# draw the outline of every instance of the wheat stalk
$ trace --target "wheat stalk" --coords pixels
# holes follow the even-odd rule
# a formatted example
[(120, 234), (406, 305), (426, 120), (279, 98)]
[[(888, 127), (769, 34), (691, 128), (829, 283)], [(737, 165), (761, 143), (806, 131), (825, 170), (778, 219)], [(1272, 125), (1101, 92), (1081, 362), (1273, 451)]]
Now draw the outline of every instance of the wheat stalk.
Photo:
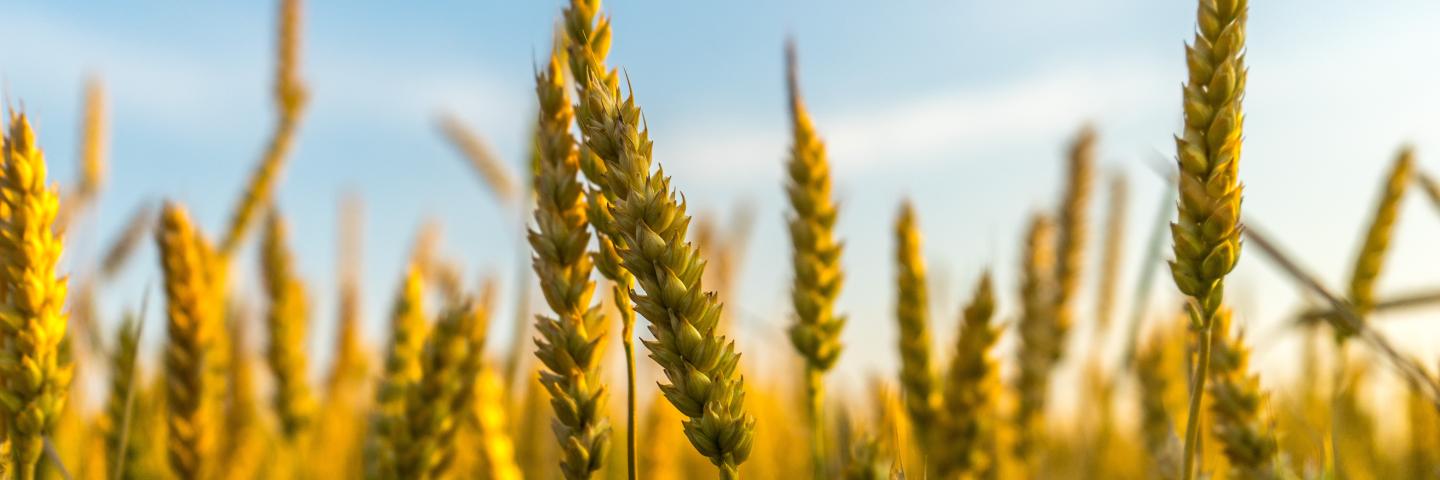
[(896, 316), (899, 328), (900, 380), (906, 408), (922, 451), (930, 452), (932, 430), (939, 417), (939, 398), (935, 385), (936, 381), (931, 364), (928, 289), (926, 283), (926, 270), (921, 250), (921, 239), (913, 205), (907, 200), (901, 207), (894, 231), (896, 236), (897, 286)]
[(395, 472), (398, 478), (424, 480), (443, 476), (453, 462), (455, 453), (453, 438), (467, 406), (473, 401), (473, 384), (482, 365), (488, 315), (479, 305), (468, 302), (450, 309), (440, 316), (419, 357), (420, 379), (408, 389), (404, 398), (404, 425), (394, 447), (397, 453)]
[(944, 411), (941, 436), (945, 451), (937, 452), (940, 476), (944, 478), (996, 478), (997, 459), (993, 457), (996, 427), (993, 421), (999, 389), (998, 368), (992, 356), (992, 350), (1000, 332), (992, 320), (995, 304), (990, 275), (987, 271), (983, 276), (962, 316), (962, 327), (947, 374), (943, 399)]
[(393, 307), (390, 319), (390, 338), (371, 418), (372, 426), (366, 440), (366, 478), (374, 480), (395, 478), (395, 447), (404, 440), (404, 404), (408, 390), (420, 377), (419, 356), (425, 341), (427, 325), (422, 303), (424, 291), (421, 269), (412, 262), (403, 279)]
[(1212, 327), (1212, 352), (1209, 372), (1214, 378), (1208, 392), (1211, 396), (1211, 410), (1214, 415), (1213, 428), (1227, 458), (1233, 478), (1254, 479), (1279, 478), (1273, 464), (1277, 451), (1277, 444), (1269, 428), (1260, 417), (1263, 400), (1258, 377), (1248, 372), (1248, 351), (1243, 342), (1243, 336), (1229, 334), (1231, 312), (1223, 308), (1214, 319)]
[(814, 471), (817, 478), (826, 477), (823, 411), (825, 399), (824, 374), (833, 367), (841, 352), (840, 334), (846, 318), (835, 313), (835, 302), (845, 278), (840, 267), (841, 243), (835, 239), (834, 226), (838, 210), (832, 198), (830, 172), (824, 144), (818, 135), (801, 97), (794, 42), (787, 42), (786, 49), (787, 80), (793, 142), (787, 163), (788, 181), (786, 188), (791, 209), (788, 222), (792, 250), (793, 278), (791, 297), (796, 319), (788, 331), (791, 343), (805, 362), (805, 384), (809, 422), (811, 426)]
[(0, 247), (6, 266), (0, 272), (0, 298), (5, 306), (0, 315), (0, 373), (4, 389), (0, 393), (0, 403), (10, 420), (5, 422), (13, 471), (19, 479), (31, 479), (43, 448), (42, 437), (53, 429), (66, 401), (74, 369), (67, 348), (62, 348), (68, 321), (64, 308), (67, 280), (56, 272), (63, 246), (61, 238), (52, 230), (60, 203), (55, 188), (47, 184), (45, 159), (26, 116), (22, 113), (11, 117), (8, 137), (3, 147), (3, 173), (0, 177), (0, 207), (5, 214), (0, 217)]
[[(1244, 63), (1245, 23), (1248, 8), (1246, 0), (1200, 0), (1197, 15), (1198, 27), (1193, 43), (1185, 49), (1189, 75), (1183, 91), (1184, 130), (1176, 137), (1179, 199), (1179, 219), (1171, 226), (1175, 258), (1171, 263), (1172, 274), (1179, 290), (1193, 299), (1199, 338), (1208, 338), (1211, 324), (1223, 305), (1223, 277), (1234, 268), (1240, 252), (1240, 201), (1242, 188), (1238, 182), (1238, 166), (1241, 153), (1243, 116), (1242, 107), (1247, 73)], [(1194, 449), (1199, 430), (1200, 405), (1209, 366), (1210, 342), (1202, 341), (1195, 375), (1197, 386), (1192, 390), (1185, 445), (1183, 479), (1192, 479)]]
[[(1413, 148), (1407, 147), (1401, 149), (1385, 182), (1373, 216), (1354, 264), (1350, 279), (1348, 299), (1355, 312), (1363, 317), (1374, 309), (1376, 302), (1374, 293), (1375, 285), (1387, 253), (1402, 199), (1409, 184), (1414, 170)], [(1342, 338), (1350, 336), (1353, 332), (1342, 330), (1337, 332)]]
[(540, 379), (551, 395), (556, 417), (555, 432), (562, 451), (561, 470), (568, 479), (590, 479), (604, 464), (609, 445), (609, 423), (605, 415), (606, 393), (601, 377), (600, 362), (603, 358), (606, 318), (590, 298), (596, 285), (590, 279), (592, 266), (586, 250), (590, 241), (582, 185), (577, 177), (579, 168), (574, 138), (569, 131), (574, 119), (567, 93), (561, 56), (553, 53), (547, 67), (536, 75), (536, 90), (540, 108), (538, 129), (539, 173), (535, 177), (536, 206), (534, 212), (535, 228), (527, 235), (533, 250), (532, 263), (544, 296), (555, 316), (536, 316), (536, 354), (545, 368)]
[(309, 428), (315, 414), (316, 403), (307, 380), (309, 368), (305, 350), (308, 326), (308, 308), (304, 286), (293, 270), (291, 254), (288, 249), (286, 227), (278, 211), (273, 210), (267, 222), (262, 244), (262, 269), (265, 288), (270, 304), (266, 317), (268, 340), (266, 360), (277, 382), (272, 403), (281, 421), (282, 431), (286, 439), (293, 442)]
[(168, 202), (162, 210), (160, 227), (155, 234), (165, 278), (168, 320), (164, 364), (166, 391), (168, 460), (173, 473), (180, 478), (205, 478), (211, 470), (208, 461), (213, 449), (215, 434), (211, 411), (216, 407), (214, 392), (219, 388), (209, 371), (214, 341), (220, 324), (220, 309), (214, 289), (209, 246), (192, 224), (188, 214), (181, 206)]
[(274, 89), (274, 99), (277, 110), (277, 123), (260, 161), (250, 176), (242, 196), (232, 212), (225, 234), (222, 238), (219, 251), (226, 257), (231, 256), (249, 231), (256, 212), (269, 202), (280, 172), (292, 150), (300, 116), (308, 98), (308, 90), (299, 74), (299, 59), (301, 12), (301, 0), (282, 0), (279, 15), (279, 29), (277, 37), (277, 68)]
[(1054, 306), (1051, 302), (1054, 285), (1054, 224), (1048, 216), (1035, 215), (1029, 224), (1021, 265), (1020, 295), (1022, 310), (1017, 325), (1020, 342), (1017, 353), (1019, 368), (1014, 387), (1019, 396), (1015, 412), (1014, 423), (1017, 429), (1015, 448), (1016, 456), (1025, 462), (1031, 461), (1035, 446), (1044, 430), (1044, 413), (1051, 375), (1060, 355), (1060, 344), (1063, 340), (1052, 313)]

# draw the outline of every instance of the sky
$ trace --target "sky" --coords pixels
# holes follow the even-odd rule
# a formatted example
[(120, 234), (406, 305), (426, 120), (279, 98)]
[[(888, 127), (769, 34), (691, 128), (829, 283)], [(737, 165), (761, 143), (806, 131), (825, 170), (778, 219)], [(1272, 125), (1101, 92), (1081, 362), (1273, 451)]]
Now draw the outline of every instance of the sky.
[[(725, 301), (739, 323), (732, 329), (753, 372), (777, 371), (794, 361), (782, 333), (788, 322), (789, 247), (784, 228), (783, 163), (788, 146), (781, 47), (787, 36), (798, 42), (802, 87), (833, 162), (847, 281), (839, 307), (850, 316), (836, 382), (851, 388), (896, 369), (892, 223), (901, 200), (915, 201), (925, 238), (938, 351), (947, 353), (962, 300), (985, 270), (993, 271), (1001, 296), (1000, 318), (1013, 322), (1021, 241), (1027, 216), (1056, 207), (1066, 145), (1087, 122), (1099, 131), (1100, 173), (1127, 177), (1130, 195), (1121, 304), (1127, 316), (1146, 236), (1161, 204), (1164, 185), (1152, 166), (1169, 163), (1179, 119), (1184, 43), (1193, 33), (1193, 4), (1135, 0), (974, 2), (739, 1), (727, 2), (645, 2), (617, 0), (606, 5), (616, 32), (609, 64), (623, 71), (646, 115), (658, 160), (698, 213), (723, 219), (738, 205), (753, 205), (758, 216), (737, 292)], [(302, 72), (313, 93), (296, 150), (275, 198), (291, 223), (299, 270), (312, 285), (317, 372), (323, 367), (334, 326), (337, 213), (340, 197), (352, 191), (365, 200), (363, 262), (367, 342), (383, 342), (387, 310), (417, 227), (432, 219), (444, 225), (444, 254), (464, 263), (472, 280), (488, 273), (504, 280), (501, 299), (513, 296), (515, 272), (529, 263), (511, 211), (496, 203), (434, 127), (437, 113), (452, 112), (481, 134), (513, 168), (521, 166), (533, 113), (533, 71), (547, 50), (559, 2), (313, 2), (306, 5)], [(135, 206), (167, 199), (185, 203), (213, 237), (221, 228), (270, 131), (274, 9), (259, 2), (198, 6), (146, 1), (119, 4), (0, 0), (8, 38), (0, 44), (0, 76), (6, 96), (32, 116), (56, 182), (73, 180), (82, 86), (90, 74), (102, 77), (110, 99), (110, 174), (97, 215), (71, 233), (66, 262), (72, 272), (87, 272)], [(1430, 46), (1440, 44), (1440, 4), (1418, 0), (1370, 2), (1255, 1), (1249, 19), (1245, 146), (1241, 168), (1245, 214), (1333, 287), (1343, 285), (1390, 160), (1403, 143), (1415, 145), (1422, 170), (1440, 166), (1428, 153), (1440, 148), (1440, 58)], [(1293, 369), (1295, 331), (1284, 327), (1285, 316), (1304, 304), (1295, 287), (1254, 250), (1247, 250), (1230, 283), (1230, 295), (1268, 381)], [(1405, 202), (1380, 294), (1436, 287), (1440, 216), (1416, 190)], [(148, 244), (116, 286), (102, 293), (108, 326), (161, 278)], [(1376, 321), (1406, 350), (1430, 359), (1440, 354), (1430, 313), (1379, 316)], [(1179, 299), (1162, 271), (1150, 318), (1165, 318)], [(253, 296), (260, 290), (252, 248), (241, 257), (238, 289)], [(1082, 324), (1093, 324), (1093, 267), (1081, 297)], [(494, 321), (493, 348), (507, 348), (511, 321)], [(1098, 230), (1107, 190), (1097, 182), (1091, 224)], [(496, 318), (510, 319), (509, 300)], [(1090, 333), (1081, 326), (1075, 349)]]

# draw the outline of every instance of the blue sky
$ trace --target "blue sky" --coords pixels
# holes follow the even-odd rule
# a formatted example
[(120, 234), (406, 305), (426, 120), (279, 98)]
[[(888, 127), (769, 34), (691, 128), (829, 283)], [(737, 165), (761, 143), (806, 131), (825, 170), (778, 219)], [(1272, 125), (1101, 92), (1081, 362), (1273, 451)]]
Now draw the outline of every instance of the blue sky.
[[(901, 198), (917, 202), (931, 266), (936, 330), (945, 352), (961, 299), (984, 268), (994, 269), (1004, 300), (1013, 300), (1021, 230), (1027, 214), (1054, 205), (1065, 143), (1088, 120), (1100, 130), (1102, 171), (1127, 173), (1133, 191), (1124, 292), (1134, 280), (1139, 251), (1163, 188), (1148, 166), (1171, 155), (1183, 70), (1182, 44), (1192, 33), (1193, 4), (1137, 0), (974, 2), (616, 2), (606, 5), (616, 24), (611, 64), (626, 71), (651, 126), (657, 157), (698, 211), (722, 217), (739, 202), (752, 202), (760, 213), (739, 293), (727, 301), (743, 321), (736, 333), (749, 360), (761, 373), (790, 358), (779, 332), (785, 327), (788, 244), (782, 226), (781, 164), (787, 148), (781, 46), (787, 34), (799, 41), (803, 88), (834, 161), (849, 280), (840, 304), (850, 315), (840, 381), (859, 387), (864, 373), (894, 371), (891, 223)], [(366, 200), (364, 262), (368, 339), (381, 341), (385, 312), (414, 231), (427, 218), (444, 223), (446, 254), (465, 262), (472, 278), (488, 271), (510, 280), (520, 260), (512, 213), (498, 207), (432, 126), (436, 112), (452, 111), (482, 133), (511, 164), (519, 165), (533, 106), (533, 66), (547, 48), (558, 2), (423, 2), (419, 4), (315, 1), (306, 6), (303, 70), (314, 96), (277, 200), (291, 220), (302, 271), (316, 293), (316, 347), (323, 358), (333, 322), (335, 215), (341, 193), (356, 191)], [(34, 117), (56, 181), (71, 181), (81, 88), (87, 73), (102, 74), (111, 99), (111, 174), (97, 218), (72, 236), (69, 263), (82, 272), (136, 203), (167, 198), (186, 202), (211, 234), (219, 230), (269, 131), (273, 7), (254, 3), (198, 6), (146, 1), (122, 5), (0, 0), (8, 34), (0, 46), (0, 75), (7, 93)], [(1247, 187), (1244, 210), (1334, 286), (1345, 278), (1388, 162), (1403, 141), (1417, 145), (1422, 169), (1438, 165), (1429, 154), (1440, 145), (1440, 60), (1429, 46), (1440, 44), (1440, 4), (1409, 0), (1389, 3), (1256, 1), (1250, 20), (1246, 147), (1240, 174)], [(1266, 370), (1281, 371), (1292, 350), (1278, 323), (1300, 302), (1290, 284), (1250, 251), (1229, 284)], [(1383, 292), (1434, 286), (1440, 218), (1416, 191), (1406, 202)], [(160, 278), (149, 248), (105, 299), (110, 311), (138, 303), (144, 285)], [(1434, 331), (1410, 316), (1384, 320), (1400, 344), (1434, 358)], [(1175, 301), (1167, 276), (1153, 304)], [(509, 338), (509, 321), (497, 321), (496, 339)], [(253, 294), (259, 287), (252, 274), (239, 287)], [(1007, 320), (1016, 312), (1011, 301), (999, 311)], [(1105, 191), (1097, 187), (1096, 226)]]

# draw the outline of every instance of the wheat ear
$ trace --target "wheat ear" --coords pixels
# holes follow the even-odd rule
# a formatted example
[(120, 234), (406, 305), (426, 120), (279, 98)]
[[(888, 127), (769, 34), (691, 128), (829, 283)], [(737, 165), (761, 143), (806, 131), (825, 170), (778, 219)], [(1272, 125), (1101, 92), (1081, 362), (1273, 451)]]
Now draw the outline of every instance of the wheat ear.
[(533, 251), (532, 263), (545, 299), (555, 316), (537, 315), (536, 355), (544, 366), (540, 379), (552, 396), (551, 404), (556, 414), (555, 434), (562, 450), (561, 470), (568, 479), (590, 479), (604, 464), (609, 446), (609, 422), (605, 415), (607, 394), (601, 375), (600, 363), (603, 357), (606, 319), (591, 298), (595, 285), (590, 279), (592, 264), (586, 250), (590, 242), (583, 188), (577, 176), (579, 167), (574, 138), (569, 131), (573, 122), (573, 111), (566, 89), (562, 56), (552, 53), (546, 68), (536, 75), (536, 89), (540, 110), (538, 129), (539, 173), (535, 177), (536, 206), (534, 211), (535, 227), (527, 236)]
[(135, 437), (131, 423), (133, 404), (140, 383), (136, 373), (139, 344), (140, 323), (135, 315), (126, 315), (116, 333), (116, 342), (110, 356), (109, 388), (104, 409), (104, 442), (107, 461), (105, 479), (136, 478), (139, 451), (126, 441)]
[(220, 251), (225, 258), (231, 256), (249, 231), (257, 212), (268, 203), (280, 173), (292, 149), (300, 117), (308, 98), (308, 90), (299, 73), (299, 59), (301, 16), (301, 0), (281, 0), (277, 41), (277, 69), (274, 87), (274, 98), (278, 118), (273, 132), (263, 154), (260, 162), (252, 173), (240, 200), (233, 211), (220, 245)]
[(514, 174), (510, 171), (478, 133), (465, 126), (456, 116), (446, 113), (437, 117), (436, 124), (438, 129), (469, 163), (479, 176), (483, 183), (502, 204), (513, 205), (520, 197)]
[(508, 430), (505, 400), (506, 393), (499, 374), (487, 366), (482, 368), (481, 374), (475, 381), (474, 410), (470, 416), (481, 443), (477, 454), (482, 473), (480, 477), (492, 480), (517, 480), (524, 478), (515, 461), (515, 446)]
[[(636, 316), (630, 294), (635, 279), (625, 268), (618, 252), (624, 240), (611, 213), (611, 205), (617, 201), (614, 193), (602, 188), (607, 169), (605, 162), (588, 149), (584, 140), (590, 134), (582, 127), (579, 149), (580, 167), (590, 186), (586, 193), (586, 218), (595, 230), (597, 249), (592, 255), (595, 269), (611, 282), (612, 301), (620, 317), (622, 341), (627, 371), (627, 441), (626, 458), (628, 479), (635, 480), (638, 474), (636, 434), (637, 426), (634, 331)], [(590, 75), (602, 75), (606, 88), (618, 88), (617, 79), (605, 64), (611, 40), (610, 20), (599, 13), (600, 0), (572, 0), (563, 13), (562, 40), (571, 72), (582, 94), (591, 82)]]
[(946, 378), (944, 395), (943, 452), (936, 452), (940, 467), (937, 472), (944, 478), (996, 478), (997, 459), (993, 457), (996, 427), (993, 419), (999, 392), (998, 368), (994, 360), (992, 351), (1000, 333), (993, 321), (995, 303), (990, 275), (987, 271), (983, 276), (963, 314), (962, 327)]
[(1108, 193), (1108, 206), (1105, 224), (1103, 250), (1099, 275), (1099, 288), (1096, 307), (1098, 331), (1103, 332), (1107, 331), (1115, 316), (1115, 304), (1124, 252), (1129, 191), (1126, 177), (1120, 173), (1115, 173), (1110, 177)]
[(212, 261), (208, 258), (214, 254), (191, 222), (188, 213), (179, 205), (167, 203), (162, 211), (160, 227), (155, 234), (164, 273), (168, 320), (164, 364), (167, 418), (167, 454), (172, 473), (181, 478), (205, 478), (211, 471), (208, 461), (214, 447), (215, 429), (213, 423), (216, 394), (220, 386), (209, 370), (217, 329), (221, 328), (219, 297), (214, 293), (213, 276), (208, 270)]
[[(1385, 182), (1373, 216), (1354, 264), (1349, 283), (1348, 298), (1356, 313), (1363, 317), (1373, 310), (1376, 304), (1374, 292), (1376, 283), (1386, 256), (1401, 203), (1414, 171), (1413, 148), (1407, 147), (1401, 149)], [(1346, 338), (1354, 332), (1342, 330), (1338, 334)]]
[(1149, 336), (1145, 343), (1138, 348), (1134, 364), (1134, 370), (1138, 386), (1140, 414), (1139, 424), (1142, 442), (1150, 458), (1151, 466), (1149, 473), (1156, 478), (1173, 479), (1177, 470), (1179, 442), (1166, 403), (1171, 391), (1180, 385), (1171, 373), (1185, 370), (1177, 364), (1182, 360), (1172, 346), (1171, 335), (1163, 330)]
[(406, 391), (404, 405), (405, 425), (394, 448), (397, 452), (396, 471), (397, 478), (422, 480), (443, 477), (453, 462), (455, 453), (454, 437), (468, 405), (473, 401), (473, 385), (481, 369), (488, 316), (482, 307), (467, 301), (441, 315), (419, 356), (420, 379)]
[(587, 78), (577, 110), (578, 123), (585, 134), (587, 147), (602, 161), (607, 171), (599, 186), (616, 201), (611, 206), (615, 230), (625, 242), (616, 247), (625, 269), (633, 274), (641, 289), (630, 292), (637, 312), (649, 319), (653, 340), (644, 341), (655, 361), (664, 369), (668, 382), (661, 385), (667, 399), (687, 418), (683, 427), (694, 448), (718, 467), (721, 478), (739, 478), (738, 466), (748, 458), (753, 444), (755, 420), (744, 408), (744, 387), (738, 371), (739, 356), (732, 342), (715, 331), (722, 311), (720, 301), (701, 285), (705, 264), (685, 236), (691, 219), (662, 170), (651, 172), (652, 145), (633, 96), (622, 97), (617, 84), (603, 79), (615, 79), (614, 72), (593, 71), (576, 77)]
[(1094, 130), (1087, 126), (1083, 128), (1071, 145), (1067, 156), (1067, 176), (1062, 200), (1057, 218), (1055, 281), (1053, 316), (1055, 333), (1060, 337), (1057, 343), (1057, 360), (1064, 355), (1064, 338), (1072, 327), (1076, 315), (1074, 306), (1082, 276), (1083, 262), (1088, 239), (1088, 210), (1093, 180), (1094, 156), (1096, 137)]
[(366, 441), (366, 478), (372, 480), (395, 479), (396, 447), (404, 438), (404, 405), (408, 390), (420, 377), (419, 356), (424, 344), (428, 326), (422, 304), (424, 295), (423, 274), (420, 267), (412, 262), (403, 279), (390, 314), (390, 339), (379, 384), (376, 389), (376, 400)]
[(1231, 477), (1239, 479), (1273, 479), (1280, 478), (1274, 467), (1277, 450), (1277, 443), (1269, 427), (1261, 417), (1264, 399), (1257, 376), (1248, 371), (1249, 350), (1244, 344), (1242, 335), (1229, 333), (1231, 314), (1228, 309), (1222, 309), (1215, 318), (1212, 327), (1212, 348), (1210, 374), (1214, 379), (1209, 388), (1214, 434), (1222, 445), (1224, 453), (1229, 462)]
[(316, 403), (307, 379), (309, 368), (305, 347), (308, 335), (308, 308), (304, 285), (294, 272), (292, 256), (287, 245), (287, 235), (284, 221), (278, 212), (272, 212), (266, 224), (262, 245), (262, 266), (265, 290), (269, 300), (269, 307), (266, 317), (268, 340), (266, 360), (277, 382), (272, 402), (281, 422), (282, 432), (287, 440), (293, 441), (308, 429), (315, 413)]
[(899, 329), (900, 381), (905, 404), (918, 444), (926, 455), (934, 455), (930, 447), (934, 443), (931, 436), (939, 415), (939, 399), (934, 371), (931, 365), (931, 341), (926, 270), (921, 249), (921, 238), (913, 205), (907, 201), (902, 204), (894, 230), (896, 239), (897, 285), (896, 317)]
[(1044, 414), (1051, 376), (1060, 355), (1060, 343), (1064, 340), (1056, 325), (1051, 300), (1054, 287), (1054, 266), (1055, 262), (1054, 243), (1055, 228), (1052, 219), (1043, 215), (1035, 215), (1028, 228), (1021, 264), (1021, 278), (1019, 288), (1022, 310), (1017, 325), (1019, 340), (1017, 359), (1019, 368), (1014, 387), (1019, 396), (1013, 420), (1017, 430), (1015, 449), (1016, 456), (1026, 463), (1030, 460), (1044, 429)]
[[(1200, 0), (1197, 13), (1198, 28), (1192, 44), (1185, 48), (1189, 75), (1183, 90), (1184, 130), (1176, 139), (1179, 195), (1178, 220), (1171, 225), (1175, 258), (1170, 264), (1174, 280), (1180, 291), (1193, 299), (1193, 310), (1199, 338), (1208, 338), (1211, 324), (1223, 305), (1224, 276), (1234, 268), (1240, 254), (1240, 209), (1242, 188), (1238, 181), (1238, 166), (1241, 154), (1243, 116), (1242, 109), (1247, 71), (1244, 64), (1245, 25), (1248, 0)], [(1197, 386), (1192, 390), (1181, 478), (1188, 480), (1193, 476), (1194, 449), (1199, 433), (1200, 400), (1205, 391), (1211, 342), (1202, 341), (1195, 375)]]
[(334, 346), (336, 354), (326, 379), (325, 393), (326, 403), (355, 402), (359, 388), (370, 374), (366, 347), (361, 340), (362, 316), (361, 268), (363, 258), (361, 247), (363, 236), (363, 205), (358, 195), (351, 193), (342, 198), (340, 208), (339, 244), (337, 250), (339, 286), (338, 291), (337, 320), (338, 326)]
[(796, 320), (789, 330), (790, 341), (805, 362), (805, 385), (809, 420), (812, 430), (812, 460), (816, 477), (825, 477), (824, 412), (825, 391), (823, 377), (834, 365), (842, 350), (840, 335), (846, 318), (835, 313), (835, 302), (843, 283), (840, 257), (843, 247), (835, 238), (834, 227), (838, 210), (832, 198), (830, 171), (824, 144), (818, 136), (800, 94), (795, 47), (792, 41), (786, 45), (787, 81), (793, 142), (787, 164), (788, 180), (786, 188), (791, 209), (788, 222), (792, 251), (793, 275), (791, 298)]
[(3, 173), (0, 177), (1, 206), (5, 214), (0, 220), (0, 249), (7, 265), (0, 274), (0, 292), (5, 308), (0, 314), (0, 338), (6, 339), (0, 347), (0, 370), (5, 388), (0, 395), (0, 402), (8, 417), (6, 433), (11, 443), (11, 460), (17, 479), (32, 478), (43, 447), (42, 437), (52, 430), (65, 405), (74, 368), (66, 348), (61, 347), (66, 338), (67, 316), (63, 309), (68, 281), (56, 272), (63, 246), (53, 227), (60, 203), (55, 188), (47, 184), (45, 159), (26, 116), (19, 113), (11, 119), (8, 139), (3, 148)]

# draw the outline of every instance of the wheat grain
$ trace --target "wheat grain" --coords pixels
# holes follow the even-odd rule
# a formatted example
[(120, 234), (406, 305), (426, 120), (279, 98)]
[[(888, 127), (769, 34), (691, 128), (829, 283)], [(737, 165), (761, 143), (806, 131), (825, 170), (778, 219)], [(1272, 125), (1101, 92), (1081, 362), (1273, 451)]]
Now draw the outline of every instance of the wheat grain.
[(791, 297), (796, 319), (788, 331), (791, 343), (805, 362), (805, 381), (809, 421), (812, 428), (813, 461), (816, 478), (825, 477), (825, 433), (823, 427), (825, 392), (823, 375), (834, 366), (842, 350), (840, 335), (846, 319), (833, 310), (844, 279), (840, 266), (841, 243), (835, 239), (834, 226), (838, 212), (832, 198), (830, 172), (824, 144), (817, 134), (800, 94), (795, 46), (792, 41), (786, 45), (787, 79), (793, 139), (787, 164), (788, 180), (786, 188), (791, 209), (788, 222), (792, 250), (793, 278)]
[[(1176, 137), (1179, 199), (1178, 205), (1179, 219), (1171, 226), (1175, 258), (1170, 265), (1175, 282), (1180, 291), (1193, 299), (1200, 338), (1208, 338), (1210, 326), (1223, 304), (1223, 277), (1234, 268), (1240, 252), (1240, 201), (1242, 188), (1238, 182), (1238, 168), (1241, 152), (1243, 116), (1242, 109), (1247, 71), (1244, 64), (1245, 24), (1248, 9), (1247, 0), (1200, 0), (1197, 15), (1198, 28), (1193, 43), (1185, 49), (1189, 75), (1183, 91), (1184, 128), (1182, 134)], [(1187, 429), (1182, 477), (1188, 480), (1193, 476), (1193, 451), (1199, 431), (1200, 399), (1204, 394), (1205, 370), (1209, 366), (1210, 342), (1200, 342), (1197, 388), (1193, 388)]]
[[(1357, 254), (1350, 278), (1348, 298), (1356, 313), (1364, 316), (1374, 309), (1376, 302), (1374, 292), (1376, 283), (1387, 253), (1402, 199), (1410, 183), (1414, 164), (1412, 148), (1406, 147), (1401, 149), (1385, 182), (1373, 216), (1365, 234), (1364, 240)], [(1338, 330), (1338, 334), (1343, 338), (1354, 334), (1346, 330)]]
[(220, 308), (213, 290), (213, 277), (207, 270), (210, 266), (208, 245), (195, 228), (183, 207), (168, 202), (162, 210), (160, 227), (155, 234), (165, 278), (168, 320), (164, 361), (167, 417), (167, 454), (172, 473), (181, 478), (206, 478), (211, 471), (209, 461), (214, 446), (215, 430), (212, 417), (218, 386), (209, 371), (216, 329), (220, 328)]
[(590, 241), (582, 186), (578, 178), (578, 159), (570, 132), (573, 116), (564, 78), (564, 68), (559, 55), (553, 53), (548, 64), (536, 77), (536, 90), (541, 113), (538, 126), (540, 171), (535, 177), (536, 205), (534, 213), (536, 227), (527, 235), (533, 250), (532, 263), (544, 296), (555, 316), (536, 316), (536, 354), (545, 368), (540, 379), (552, 396), (551, 404), (556, 414), (555, 433), (562, 451), (561, 470), (568, 479), (590, 479), (604, 464), (609, 445), (609, 423), (604, 414), (607, 394), (601, 378), (600, 362), (603, 357), (606, 318), (590, 298), (596, 285), (590, 279), (592, 267), (586, 249)]
[(999, 388), (998, 369), (992, 356), (992, 350), (1000, 332), (992, 321), (995, 305), (990, 276), (987, 271), (982, 277), (969, 304), (964, 309), (961, 330), (946, 378), (943, 402), (942, 444), (945, 450), (936, 452), (939, 468), (937, 472), (942, 478), (996, 478), (997, 461), (994, 448), (996, 427), (993, 422)]
[(3, 173), (0, 178), (4, 216), (0, 220), (0, 251), (4, 255), (6, 268), (0, 270), (0, 291), (5, 309), (0, 314), (0, 367), (4, 388), (0, 395), (0, 402), (10, 419), (6, 424), (16, 478), (31, 479), (42, 449), (42, 437), (51, 430), (65, 405), (73, 368), (67, 349), (62, 347), (67, 327), (67, 316), (63, 310), (67, 281), (56, 272), (62, 250), (62, 242), (53, 229), (59, 203), (55, 188), (47, 184), (45, 159), (26, 116), (22, 112), (11, 119), (8, 138), (3, 149)]
[(939, 397), (935, 386), (936, 382), (931, 364), (931, 338), (929, 320), (928, 288), (926, 284), (926, 270), (921, 250), (921, 240), (913, 205), (907, 201), (902, 204), (895, 226), (897, 273), (897, 289), (896, 316), (899, 328), (900, 380), (905, 405), (920, 449), (928, 455), (934, 455), (930, 447), (933, 443), (931, 435), (938, 418)]
[(309, 369), (305, 349), (308, 326), (308, 308), (304, 286), (293, 270), (291, 254), (288, 249), (286, 226), (278, 211), (273, 210), (267, 222), (262, 244), (262, 266), (265, 288), (270, 303), (266, 318), (268, 338), (266, 361), (276, 380), (276, 389), (271, 402), (281, 421), (282, 431), (286, 439), (293, 442), (310, 427), (316, 406), (307, 378)]

